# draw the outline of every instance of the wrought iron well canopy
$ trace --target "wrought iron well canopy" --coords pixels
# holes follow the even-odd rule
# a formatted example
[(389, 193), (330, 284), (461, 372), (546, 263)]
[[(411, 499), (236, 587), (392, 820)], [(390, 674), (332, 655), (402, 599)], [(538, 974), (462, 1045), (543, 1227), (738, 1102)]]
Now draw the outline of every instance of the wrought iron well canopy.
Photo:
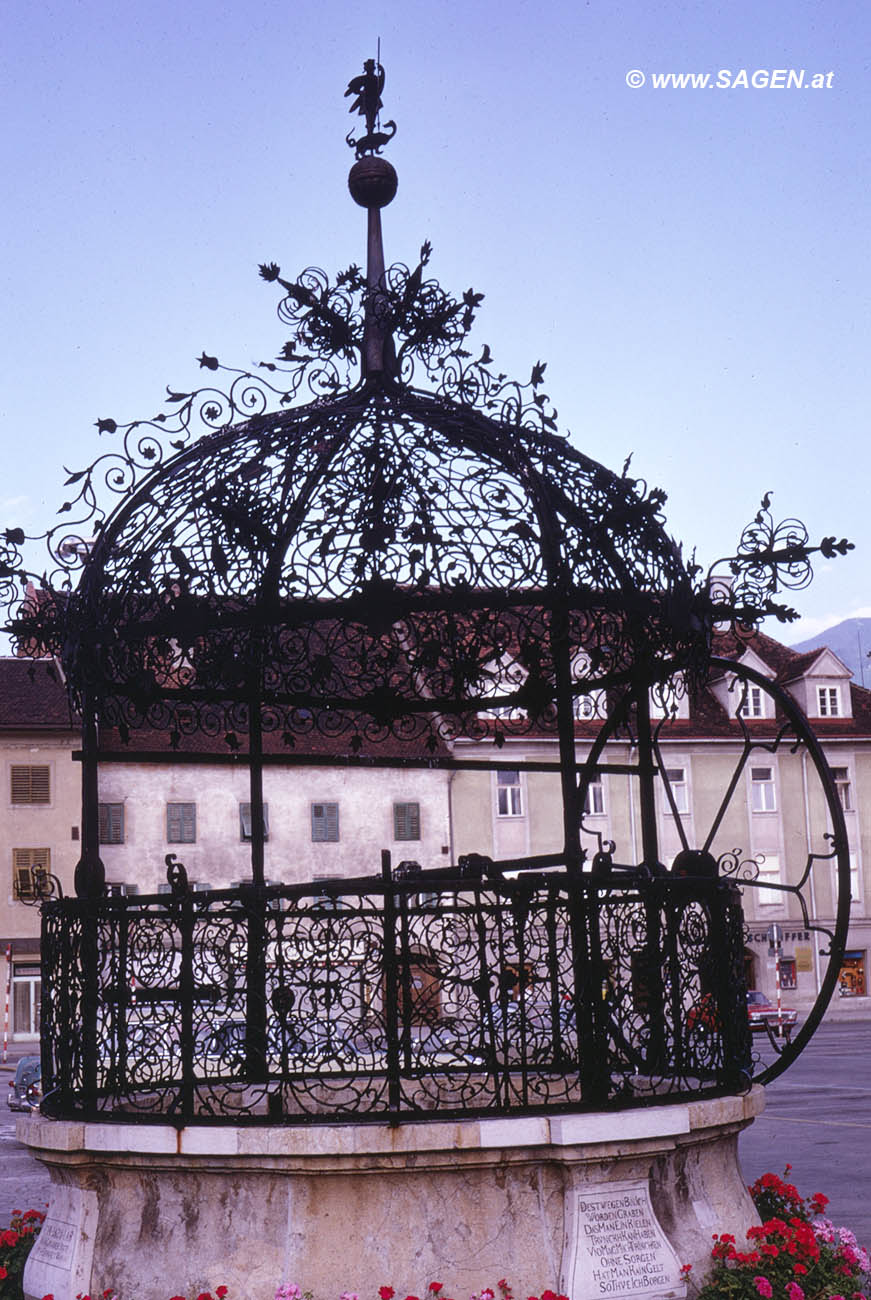
[[(199, 366), (216, 376), (216, 386), (170, 394), (168, 409), (149, 421), (98, 421), (113, 448), (68, 481), (76, 496), (62, 507), (68, 521), (47, 533), (54, 572), (36, 581), (23, 568), (20, 530), (7, 530), (2, 575), (18, 647), (59, 656), (83, 727), (83, 844), (76, 885), (81, 898), (101, 899), (105, 878), (99, 851), (97, 774), (103, 739), (113, 729), (123, 741), (135, 731), (159, 752), (236, 753), (250, 766), (252, 884), (264, 887), (263, 762), (393, 765), (498, 767), (505, 737), (549, 733), (558, 741), (558, 761), (546, 764), (561, 780), (563, 843), (560, 853), (510, 863), (517, 870), (558, 866), (577, 879), (583, 864), (581, 829), (586, 786), (603, 765), (603, 745), (622, 727), (636, 745), (642, 835), (641, 860), (618, 863), (601, 853), (601, 869), (622, 865), (632, 886), (664, 875), (657, 841), (654, 789), (657, 766), (649, 706), (651, 690), (666, 704), (707, 679), (714, 624), (728, 622), (740, 634), (767, 614), (787, 615), (774, 594), (808, 581), (812, 552), (843, 553), (848, 544), (830, 537), (814, 548), (796, 520), (774, 526), (766, 500), (735, 554), (718, 565), (730, 578), (720, 585), (687, 560), (664, 528), (662, 493), (590, 459), (560, 436), (538, 362), (524, 384), (500, 374), (487, 345), (472, 348), (469, 336), (482, 296), (471, 289), (455, 298), (429, 276), (430, 247), (424, 244), (416, 267), (385, 266), (380, 213), (397, 192), (396, 172), (379, 153), (397, 129), (379, 121), (384, 70), (371, 60), (347, 88), (352, 110), (365, 120), (348, 182), (353, 197), (367, 212), (367, 270), (352, 266), (333, 279), (312, 268), (290, 281), (271, 263), (260, 274), (284, 290), (277, 314), (291, 332), (279, 359), (254, 374), (230, 369), (203, 352)], [(575, 726), (580, 704), (593, 696), (607, 701), (607, 719), (589, 755), (577, 759)], [(453, 744), (462, 737), (492, 741), (493, 758), (459, 759)], [(688, 874), (717, 875), (714, 859), (696, 854)], [(253, 1037), (266, 1031), (262, 1007)]]

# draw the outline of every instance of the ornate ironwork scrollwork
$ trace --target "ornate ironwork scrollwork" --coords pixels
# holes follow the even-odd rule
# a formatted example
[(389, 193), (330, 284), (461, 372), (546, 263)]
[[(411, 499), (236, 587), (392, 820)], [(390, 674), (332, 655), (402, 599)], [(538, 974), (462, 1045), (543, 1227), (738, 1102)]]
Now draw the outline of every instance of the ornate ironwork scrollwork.
[[(610, 883), (558, 874), (517, 879), (414, 871), (394, 880), (330, 884), (320, 894), (305, 886), (107, 898), (97, 905), (75, 898), (46, 905), (44, 970), (49, 1059), (46, 1109), (55, 1116), (262, 1123), (523, 1113), (598, 1107), (613, 1100), (638, 1105), (702, 1092), (712, 1095), (735, 1088), (749, 1055), (748, 1030), (732, 1041), (731, 988), (721, 977), (740, 941), (741, 913), (732, 891), (715, 881), (655, 881), (616, 892)], [(83, 1006), (94, 1008), (94, 1036), (80, 1033)], [(697, 1008), (707, 999), (713, 1010), (702, 1034)]]

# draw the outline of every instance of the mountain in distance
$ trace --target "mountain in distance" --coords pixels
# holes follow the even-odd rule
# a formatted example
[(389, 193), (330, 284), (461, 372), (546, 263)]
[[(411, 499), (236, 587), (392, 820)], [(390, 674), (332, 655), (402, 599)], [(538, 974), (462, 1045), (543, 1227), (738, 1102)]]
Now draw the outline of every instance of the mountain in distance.
[(847, 619), (802, 642), (794, 644), (791, 648), (799, 653), (827, 646), (852, 670), (854, 680), (859, 684), (871, 687), (871, 661), (867, 657), (871, 649), (871, 618), (856, 617)]

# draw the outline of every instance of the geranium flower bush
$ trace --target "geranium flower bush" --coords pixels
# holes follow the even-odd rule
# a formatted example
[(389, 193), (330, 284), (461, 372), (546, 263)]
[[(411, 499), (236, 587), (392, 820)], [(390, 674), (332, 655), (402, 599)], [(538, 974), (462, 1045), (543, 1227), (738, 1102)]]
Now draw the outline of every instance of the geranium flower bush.
[[(496, 1300), (497, 1292), (501, 1300), (515, 1300), (507, 1280), (501, 1278), (494, 1287), (483, 1287), (468, 1300)], [(313, 1300), (313, 1293), (293, 1283), (283, 1283), (276, 1288), (274, 1300)], [(444, 1294), (445, 1288), (441, 1282), (431, 1282), (426, 1291), (426, 1300), (452, 1300)], [(190, 1300), (227, 1300), (228, 1288), (222, 1285), (216, 1288), (214, 1293), (203, 1292)], [(113, 1288), (107, 1288), (99, 1295), (79, 1294), (76, 1300), (121, 1300)], [(539, 1296), (530, 1296), (526, 1300), (569, 1300), (566, 1296), (558, 1294), (550, 1289), (542, 1289)], [(398, 1293), (390, 1285), (382, 1285), (377, 1292), (378, 1300), (394, 1300)], [(344, 1291), (337, 1300), (364, 1300), (357, 1292)], [(167, 1300), (187, 1300), (186, 1296), (176, 1295)], [(418, 1296), (407, 1295), (404, 1300), (422, 1300)], [(53, 1295), (48, 1294), (42, 1300), (54, 1300)]]
[(0, 1231), (0, 1300), (19, 1300), (23, 1294), (21, 1280), (26, 1260), (45, 1218), (44, 1212), (31, 1209), (27, 1211), (13, 1210), (9, 1228)]
[(698, 1295), (700, 1300), (867, 1300), (865, 1283), (871, 1264), (867, 1250), (859, 1246), (852, 1231), (836, 1227), (823, 1216), (829, 1199), (818, 1193), (805, 1200), (787, 1179), (791, 1167), (787, 1166), (783, 1178), (768, 1172), (749, 1187), (763, 1223), (747, 1230), (747, 1249), (739, 1249), (735, 1236), (728, 1233), (714, 1235), (712, 1253), (713, 1269)]
[[(502, 1278), (496, 1284), (495, 1288), (488, 1286), (481, 1288), (467, 1300), (497, 1300), (497, 1295), (502, 1300), (515, 1300), (507, 1279)], [(276, 1290), (274, 1300), (314, 1300), (313, 1292), (305, 1291), (295, 1283), (283, 1283)], [(429, 1283), (425, 1295), (425, 1300), (452, 1300), (442, 1282), (434, 1281)], [(540, 1290), (540, 1295), (529, 1296), (526, 1300), (569, 1300), (569, 1298), (548, 1288)], [(391, 1285), (383, 1285), (378, 1288), (378, 1300), (401, 1300), (397, 1292)], [(337, 1300), (367, 1300), (356, 1292), (344, 1291)], [(406, 1295), (403, 1300), (422, 1300), (417, 1295)]]

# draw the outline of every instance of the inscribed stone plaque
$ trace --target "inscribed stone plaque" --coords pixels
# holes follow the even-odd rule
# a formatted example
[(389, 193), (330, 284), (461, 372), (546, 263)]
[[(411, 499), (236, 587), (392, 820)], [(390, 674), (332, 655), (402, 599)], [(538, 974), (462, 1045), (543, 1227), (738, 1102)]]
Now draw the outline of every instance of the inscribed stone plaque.
[(25, 1266), (23, 1281), (25, 1300), (39, 1300), (49, 1292), (58, 1300), (72, 1300), (76, 1296), (89, 1290), (95, 1231), (98, 1213), (96, 1193), (78, 1187), (53, 1185), (48, 1213)]
[(593, 1300), (597, 1297), (623, 1298), (648, 1297), (652, 1300), (683, 1300), (687, 1291), (680, 1272), (681, 1265), (653, 1212), (647, 1181), (600, 1184), (577, 1190), (567, 1200), (567, 1266), (565, 1270), (570, 1300)]

